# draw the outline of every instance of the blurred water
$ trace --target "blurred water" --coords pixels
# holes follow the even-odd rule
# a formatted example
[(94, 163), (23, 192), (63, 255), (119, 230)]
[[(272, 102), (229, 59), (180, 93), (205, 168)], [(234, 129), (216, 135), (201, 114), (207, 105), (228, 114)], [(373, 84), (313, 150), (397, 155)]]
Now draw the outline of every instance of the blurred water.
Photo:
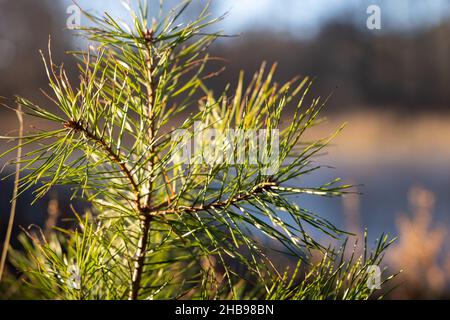
[[(366, 166), (360, 167), (340, 165), (335, 169), (326, 169), (318, 171), (304, 179), (303, 184), (317, 185), (326, 181), (333, 177), (342, 177), (344, 182), (358, 185), (357, 190), (363, 194), (358, 196), (359, 205), (361, 228), (367, 227), (369, 231), (369, 238), (373, 239), (384, 231), (393, 236), (397, 236), (396, 219), (399, 214), (412, 215), (408, 203), (408, 193), (412, 186), (421, 186), (434, 193), (436, 197), (436, 205), (434, 214), (435, 224), (444, 224), (450, 227), (450, 170), (437, 166), (413, 166), (405, 164), (403, 165), (383, 165), (370, 167)], [(342, 199), (338, 198), (321, 198), (306, 196), (302, 204), (343, 228), (347, 227), (345, 211)]]
[[(327, 182), (336, 177), (342, 177), (344, 183), (351, 183), (357, 185), (357, 189), (362, 195), (352, 195), (359, 203), (361, 230), (366, 226), (369, 231), (369, 239), (373, 240), (382, 233), (386, 232), (393, 236), (397, 236), (396, 219), (400, 213), (411, 215), (411, 211), (408, 205), (408, 193), (411, 187), (416, 185), (424, 187), (434, 193), (436, 197), (436, 205), (434, 214), (435, 224), (444, 224), (450, 227), (450, 198), (449, 194), (450, 186), (450, 171), (440, 167), (401, 165), (384, 165), (377, 167), (357, 167), (342, 164), (333, 169), (325, 168), (298, 179), (297, 183), (302, 186), (316, 186)], [(297, 197), (299, 205), (331, 221), (341, 228), (347, 229), (349, 224), (346, 220), (345, 209), (342, 198), (330, 198), (306, 195)], [(42, 225), (45, 221), (49, 197), (44, 198), (31, 207), (33, 197), (31, 193), (27, 192), (19, 199), (17, 213), (16, 224), (25, 227), (31, 224)], [(9, 214), (10, 199), (12, 192), (12, 179), (0, 182), (0, 189), (2, 193), (0, 199), (0, 227), (2, 239), (6, 226), (6, 220)], [(69, 189), (57, 188), (56, 193), (60, 200), (60, 208), (64, 216), (70, 217), (69, 196)]]

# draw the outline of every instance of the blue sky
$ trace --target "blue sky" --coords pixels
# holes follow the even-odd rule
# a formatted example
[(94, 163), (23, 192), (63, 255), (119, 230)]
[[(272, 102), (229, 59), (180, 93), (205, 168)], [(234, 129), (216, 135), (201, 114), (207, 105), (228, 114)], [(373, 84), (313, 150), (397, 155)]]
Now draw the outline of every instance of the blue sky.
[[(323, 23), (334, 17), (346, 12), (351, 14), (355, 22), (365, 28), (366, 10), (370, 4), (376, 4), (380, 6), (382, 14), (382, 26), (387, 30), (397, 29), (401, 30), (415, 28), (419, 26), (428, 26), (436, 24), (450, 16), (450, 0), (215, 0), (214, 10), (217, 15), (226, 11), (231, 12), (221, 27), (228, 33), (237, 33), (244, 32), (250, 29), (261, 28), (277, 31), (284, 31), (299, 37), (307, 37), (315, 34)], [(124, 16), (125, 12), (120, 0), (110, 0), (106, 1), (96, 0), (77, 0), (77, 2), (85, 8), (101, 11), (107, 10), (117, 16)], [(71, 0), (65, 0), (68, 4)], [(159, 0), (148, 0), (155, 2)]]

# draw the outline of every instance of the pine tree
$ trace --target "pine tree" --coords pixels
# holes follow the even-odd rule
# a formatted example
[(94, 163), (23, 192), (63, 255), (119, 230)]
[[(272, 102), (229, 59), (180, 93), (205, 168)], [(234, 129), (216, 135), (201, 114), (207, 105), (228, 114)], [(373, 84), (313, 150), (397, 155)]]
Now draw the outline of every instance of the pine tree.
[[(309, 143), (303, 138), (305, 131), (320, 121), (320, 113), (326, 102), (317, 97), (308, 102), (308, 93), (313, 81), (309, 79), (296, 79), (280, 85), (273, 81), (275, 66), (267, 71), (264, 64), (246, 86), (242, 73), (236, 86), (229, 85), (218, 95), (207, 88), (207, 63), (213, 59), (207, 53), (208, 46), (222, 34), (207, 31), (221, 18), (211, 19), (206, 6), (195, 20), (184, 24), (178, 22), (191, 1), (184, 1), (164, 16), (150, 21), (147, 3), (141, 2), (136, 12), (129, 8), (133, 23), (131, 27), (113, 19), (110, 15), (97, 16), (84, 12), (94, 26), (79, 28), (91, 43), (87, 51), (71, 53), (79, 60), (79, 85), (72, 85), (63, 66), (56, 65), (49, 53), (43, 56), (50, 86), (49, 100), (59, 108), (54, 112), (18, 96), (17, 102), (26, 114), (49, 121), (56, 129), (25, 133), (17, 145), (1, 157), (25, 146), (34, 148), (16, 161), (21, 165), (20, 193), (33, 188), (36, 200), (47, 194), (52, 187), (64, 185), (73, 188), (73, 197), (88, 201), (92, 208), (84, 213), (75, 212), (74, 228), (55, 228), (51, 233), (25, 231), (21, 236), (22, 250), (10, 250), (10, 263), (23, 272), (19, 280), (9, 275), (5, 280), (9, 285), (17, 281), (26, 282), (27, 286), (18, 286), (14, 296), (25, 298), (66, 299), (293, 299), (366, 299), (374, 293), (366, 284), (370, 266), (380, 264), (384, 250), (391, 243), (384, 235), (372, 252), (365, 250), (361, 257), (345, 255), (345, 240), (338, 250), (322, 244), (311, 234), (319, 232), (340, 242), (348, 235), (328, 221), (299, 206), (296, 200), (300, 195), (341, 196), (350, 188), (337, 179), (321, 186), (299, 187), (299, 178), (321, 169), (312, 159), (326, 147), (332, 136)], [(203, 147), (209, 148), (205, 158), (176, 161), (192, 140), (213, 129), (215, 134), (215, 150), (210, 139)], [(256, 152), (256, 158), (242, 156), (229, 144), (239, 145), (244, 155), (257, 145), (262, 142), (266, 149), (276, 149), (275, 170), (270, 170), (263, 151)], [(274, 262), (281, 252), (297, 265), (291, 272)], [(257, 139), (227, 140), (230, 132), (257, 132)], [(286, 117), (288, 105), (294, 108), (292, 116)], [(183, 117), (182, 124), (176, 124), (176, 117)]]

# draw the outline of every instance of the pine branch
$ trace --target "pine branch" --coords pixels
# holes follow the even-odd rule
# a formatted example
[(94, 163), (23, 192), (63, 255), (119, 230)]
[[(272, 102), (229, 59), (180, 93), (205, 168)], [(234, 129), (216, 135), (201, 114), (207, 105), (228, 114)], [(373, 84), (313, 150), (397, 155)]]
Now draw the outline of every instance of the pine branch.
[(141, 233), (139, 237), (136, 253), (134, 258), (135, 262), (130, 285), (129, 300), (137, 300), (139, 296), (139, 291), (141, 288), (141, 283), (143, 270), (145, 263), (146, 253), (148, 242), (152, 217), (145, 215), (140, 215), (140, 231)]
[(159, 206), (152, 209), (150, 215), (155, 216), (161, 216), (171, 214), (189, 214), (216, 209), (217, 210), (223, 209), (240, 202), (244, 202), (266, 191), (268, 191), (273, 187), (278, 185), (274, 182), (265, 182), (259, 184), (252, 188), (249, 192), (241, 193), (229, 199), (212, 203), (205, 205), (189, 207), (184, 206), (180, 206), (176, 208), (164, 210), (160, 210)]
[[(153, 145), (153, 141), (155, 136), (155, 116), (154, 112), (155, 96), (156, 92), (155, 88), (154, 69), (155, 58), (152, 52), (153, 36), (153, 30), (146, 30), (144, 35), (145, 45), (147, 81), (146, 87), (147, 93), (147, 113), (149, 121), (148, 139), (148, 143), (152, 146), (149, 150), (148, 154), (149, 160), (149, 166), (148, 171), (150, 175), (148, 179), (148, 192), (146, 204), (146, 208), (151, 208), (153, 199), (152, 195), (153, 191), (154, 167), (155, 157), (156, 159), (155, 149)], [(134, 300), (138, 299), (144, 265), (146, 256), (147, 244), (149, 236), (151, 223), (152, 218), (147, 215), (147, 210), (140, 210), (140, 228), (141, 233), (139, 237), (135, 258), (136, 259), (131, 281), (130, 288), (129, 300)]]
[(121, 171), (128, 180), (134, 192), (135, 196), (135, 202), (139, 211), (142, 211), (140, 204), (140, 189), (138, 184), (133, 176), (132, 172), (128, 168), (125, 163), (120, 154), (116, 153), (102, 138), (98, 136), (86, 126), (85, 126), (79, 121), (70, 120), (63, 124), (65, 128), (71, 129), (77, 132), (83, 133), (88, 139), (92, 141), (103, 149), (107, 154), (111, 161), (115, 164), (120, 167)]
[[(43, 196), (55, 185), (71, 185), (76, 193), (93, 205), (86, 215), (76, 213), (75, 229), (61, 229), (41, 235), (43, 242), (27, 231), (19, 238), (25, 252), (11, 251), (10, 262), (24, 273), (25, 285), (16, 291), (26, 297), (56, 299), (135, 299), (146, 298), (175, 299), (179, 297), (237, 299), (327, 297), (338, 297), (344, 286), (341, 280), (348, 275), (362, 275), (357, 282), (348, 284), (349, 298), (368, 298), (372, 293), (363, 287), (367, 263), (380, 264), (385, 242), (380, 241), (372, 259), (366, 263), (340, 264), (337, 277), (325, 275), (329, 264), (343, 257), (314, 236), (317, 231), (334, 241), (341, 241), (346, 233), (325, 219), (300, 206), (292, 195), (341, 196), (348, 187), (335, 180), (320, 186), (303, 186), (300, 178), (321, 168), (312, 161), (329, 142), (331, 137), (307, 143), (303, 141), (305, 131), (320, 122), (319, 114), (325, 103), (318, 98), (307, 99), (311, 81), (294, 79), (283, 84), (274, 83), (276, 65), (267, 71), (265, 63), (246, 86), (242, 72), (236, 88), (228, 86), (216, 95), (203, 80), (217, 73), (205, 70), (209, 57), (206, 49), (221, 33), (208, 33), (205, 28), (223, 18), (209, 19), (208, 6), (192, 21), (181, 24), (179, 20), (191, 1), (184, 0), (164, 17), (152, 20), (144, 0), (137, 13), (129, 8), (132, 25), (117, 21), (107, 13), (102, 18), (83, 12), (93, 23), (92, 27), (81, 28), (87, 38), (99, 46), (74, 55), (81, 60), (79, 85), (73, 88), (63, 67), (54, 65), (49, 48), (49, 63), (44, 59), (51, 92), (48, 96), (59, 112), (53, 113), (23, 98), (17, 100), (32, 116), (65, 126), (59, 131), (41, 131), (22, 137), (0, 137), (19, 141), (18, 145), (2, 154), (0, 158), (25, 146), (34, 148), (20, 159), (22, 173), (19, 194), (37, 185), (35, 200)], [(276, 131), (279, 135), (265, 144), (265, 148), (280, 147), (275, 162), (278, 171), (268, 176), (263, 161), (255, 163), (247, 157), (238, 163), (173, 163), (173, 153), (183, 147), (184, 139), (173, 139), (177, 128), (187, 133), (189, 139), (211, 128), (225, 137), (226, 130), (260, 132)], [(276, 267), (271, 254), (282, 252), (296, 261), (308, 262), (313, 251), (319, 251), (328, 258), (316, 268), (314, 287), (289, 284)], [(194, 107), (198, 108), (179, 125), (173, 121), (182, 111)], [(290, 107), (295, 108), (292, 119), (285, 117), (283, 112)], [(253, 143), (244, 140), (245, 154)], [(200, 131), (192, 130), (198, 121), (202, 124)], [(228, 153), (227, 146), (215, 153)]]

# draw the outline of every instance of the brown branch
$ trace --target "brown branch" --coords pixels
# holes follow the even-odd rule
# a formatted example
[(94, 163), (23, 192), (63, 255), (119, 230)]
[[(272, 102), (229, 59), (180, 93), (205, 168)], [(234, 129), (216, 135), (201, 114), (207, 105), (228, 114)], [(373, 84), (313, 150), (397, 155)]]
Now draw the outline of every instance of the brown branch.
[(156, 92), (154, 75), (155, 63), (152, 52), (153, 30), (147, 30), (145, 34), (146, 65), (147, 77), (147, 82), (146, 86), (147, 94), (147, 113), (149, 121), (148, 139), (148, 143), (152, 146), (148, 151), (149, 163), (149, 170), (150, 174), (149, 181), (149, 188), (146, 207), (149, 208), (152, 206), (151, 201), (152, 203), (153, 178), (153, 172), (155, 160), (155, 148), (153, 145), (153, 141), (155, 137), (155, 112), (154, 108), (156, 97), (155, 98)]
[(152, 52), (153, 31), (148, 29), (145, 33), (145, 42), (147, 81), (146, 87), (147, 93), (147, 114), (149, 121), (148, 142), (151, 146), (148, 152), (149, 161), (148, 168), (150, 175), (148, 179), (148, 194), (143, 209), (140, 213), (140, 228), (141, 234), (139, 238), (135, 258), (132, 277), (130, 285), (129, 300), (137, 300), (139, 296), (140, 285), (145, 262), (147, 245), (150, 232), (150, 227), (152, 218), (149, 214), (149, 209), (152, 205), (153, 179), (155, 159), (155, 148), (153, 145), (153, 141), (155, 137), (155, 96), (156, 92), (154, 74), (154, 58)]
[(75, 121), (71, 120), (64, 123), (64, 127), (85, 134), (88, 139), (92, 141), (103, 149), (108, 155), (111, 161), (120, 167), (121, 171), (126, 177), (129, 181), (131, 185), (136, 198), (135, 201), (140, 210), (140, 202), (139, 204), (140, 196), (139, 185), (135, 180), (130, 170), (128, 169), (120, 155), (113, 150), (103, 139), (99, 137), (86, 126), (85, 126), (79, 121)]
[(152, 217), (146, 215), (141, 217), (140, 224), (141, 234), (139, 239), (135, 256), (135, 262), (131, 280), (129, 296), (129, 300), (137, 300), (139, 295), (140, 285), (144, 266), (145, 262), (146, 252), (150, 230), (150, 226)]
[[(229, 199), (221, 201), (215, 202), (206, 205), (187, 207), (189, 206), (180, 206), (176, 208), (164, 210), (157, 210), (157, 207), (151, 209), (150, 215), (156, 216), (172, 214), (178, 214), (185, 213), (189, 214), (196, 213), (202, 211), (207, 211), (219, 208), (223, 208), (236, 203), (241, 202), (248, 200), (261, 193), (268, 190), (272, 187), (278, 185), (274, 182), (265, 182), (255, 186), (250, 192), (244, 193), (239, 194)], [(157, 206), (160, 207), (161, 205)]]

